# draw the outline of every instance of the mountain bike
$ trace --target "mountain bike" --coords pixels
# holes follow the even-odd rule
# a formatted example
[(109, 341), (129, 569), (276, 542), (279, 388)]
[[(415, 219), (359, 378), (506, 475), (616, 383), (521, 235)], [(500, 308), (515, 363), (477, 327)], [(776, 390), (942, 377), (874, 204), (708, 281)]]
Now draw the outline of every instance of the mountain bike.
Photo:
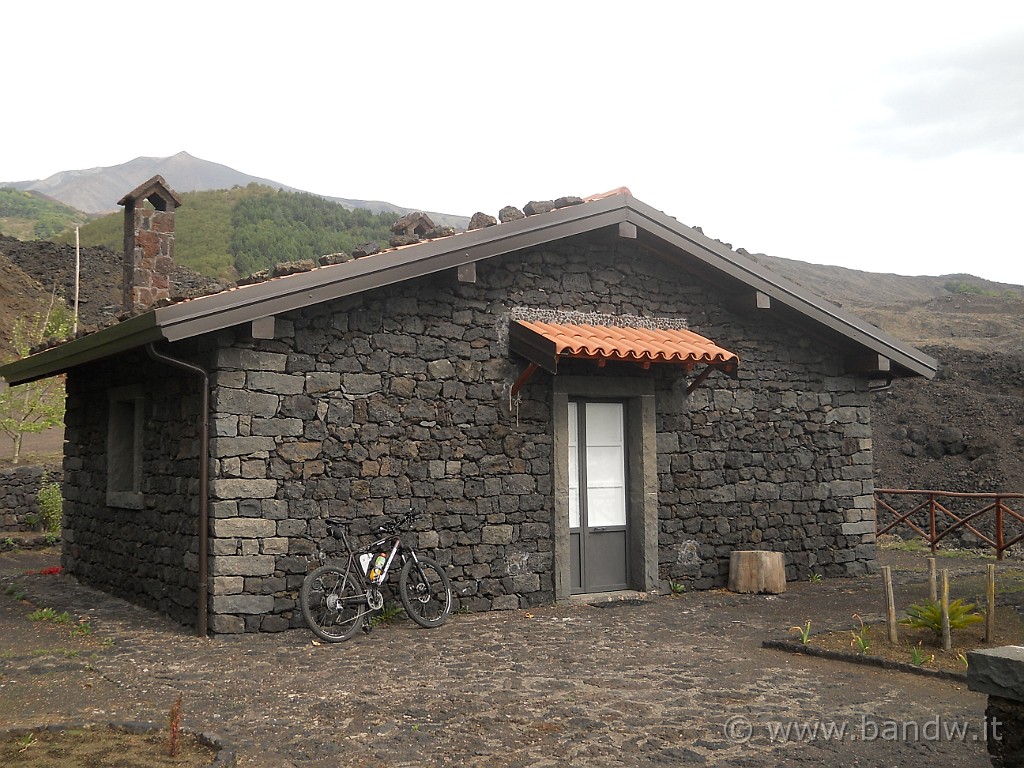
[(342, 563), (327, 564), (327, 553), (319, 546), (315, 557), (322, 564), (306, 576), (299, 594), (299, 601), (303, 617), (314, 634), (327, 642), (340, 642), (350, 639), (362, 627), (369, 632), (370, 624), (364, 625), (367, 614), (383, 608), (384, 600), (381, 588), (390, 574), (399, 570), (399, 595), (405, 612), (415, 622), (424, 628), (434, 628), (443, 624), (451, 610), (452, 596), (450, 581), (441, 566), (432, 559), (420, 556), (402, 541), (402, 532), (416, 516), (411, 511), (400, 520), (386, 523), (378, 528), (381, 538), (364, 548), (353, 551), (342, 520), (331, 518), (326, 519), (328, 534), (341, 542), (347, 557)]

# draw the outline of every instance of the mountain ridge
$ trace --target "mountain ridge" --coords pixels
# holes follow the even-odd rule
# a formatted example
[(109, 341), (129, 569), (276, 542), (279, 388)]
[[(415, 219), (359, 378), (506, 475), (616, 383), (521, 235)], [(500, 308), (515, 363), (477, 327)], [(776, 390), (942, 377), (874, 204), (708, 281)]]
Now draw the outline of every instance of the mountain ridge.
[[(59, 171), (43, 179), (0, 182), (0, 187), (11, 187), (18, 190), (38, 192), (90, 215), (100, 215), (119, 210), (115, 202), (154, 175), (162, 175), (172, 188), (179, 192), (203, 191), (247, 186), (252, 183), (293, 192), (306, 192), (338, 203), (348, 208), (364, 208), (374, 213), (389, 212), (401, 215), (420, 209), (402, 207), (388, 202), (337, 197), (304, 190), (273, 180), (248, 174), (219, 163), (198, 158), (185, 151), (166, 157), (140, 156), (119, 165)], [(468, 224), (469, 217), (441, 212), (424, 211), (440, 226), (463, 228)]]

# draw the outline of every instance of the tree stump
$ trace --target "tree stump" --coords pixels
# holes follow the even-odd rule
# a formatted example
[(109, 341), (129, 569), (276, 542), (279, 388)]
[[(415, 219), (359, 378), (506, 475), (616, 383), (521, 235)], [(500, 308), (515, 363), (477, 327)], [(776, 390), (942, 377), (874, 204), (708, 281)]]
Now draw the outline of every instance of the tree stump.
[(741, 593), (758, 593), (779, 594), (786, 591), (785, 559), (783, 553), (768, 551), (733, 551), (730, 555), (730, 564), (728, 586), (729, 591)]

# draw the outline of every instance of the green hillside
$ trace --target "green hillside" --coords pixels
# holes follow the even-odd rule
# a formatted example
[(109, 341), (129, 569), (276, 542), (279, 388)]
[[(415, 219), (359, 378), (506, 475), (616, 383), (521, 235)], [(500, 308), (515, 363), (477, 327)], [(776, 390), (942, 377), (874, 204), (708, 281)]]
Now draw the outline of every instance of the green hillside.
[(89, 217), (76, 209), (35, 193), (16, 190), (9, 188), (0, 188), (0, 234), (16, 237), (23, 240), (32, 239), (48, 239), (59, 233), (70, 229), (73, 242), (73, 228), (88, 221)]
[[(254, 184), (235, 189), (182, 193), (182, 204), (175, 217), (175, 260), (207, 276), (223, 280), (233, 280), (240, 276), (271, 267), (277, 263), (317, 257), (324, 254), (350, 250), (372, 240), (384, 245), (391, 235), (390, 227), (399, 216), (392, 213), (375, 214), (363, 209), (349, 210), (341, 205), (307, 193), (285, 192)], [(80, 229), (82, 245), (105, 246), (116, 251), (123, 250), (123, 216), (118, 213), (99, 218)], [(74, 232), (66, 232), (52, 239), (58, 242), (74, 242)]]

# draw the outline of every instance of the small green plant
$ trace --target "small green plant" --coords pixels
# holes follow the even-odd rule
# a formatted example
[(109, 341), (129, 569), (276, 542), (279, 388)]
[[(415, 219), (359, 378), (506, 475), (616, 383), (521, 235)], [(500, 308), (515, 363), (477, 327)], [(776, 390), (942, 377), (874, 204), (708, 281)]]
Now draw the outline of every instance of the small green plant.
[(45, 537), (45, 541), (48, 546), (53, 546), (60, 541), (60, 533), (52, 532), (53, 531), (46, 533)]
[(16, 743), (20, 746), (19, 752), (25, 752), (30, 747), (37, 743), (37, 737), (32, 733), (28, 733), (18, 739)]
[(43, 608), (34, 611), (28, 615), (29, 620), (34, 621), (50, 621), (61, 624), (70, 623), (71, 617), (67, 611), (58, 614), (53, 608)]
[(48, 533), (59, 535), (61, 529), (63, 513), (63, 502), (60, 483), (55, 482), (44, 482), (37, 493), (37, 498), (41, 519)]
[(669, 582), (669, 586), (671, 594), (676, 595), (680, 595), (686, 593), (686, 586), (684, 583), (673, 580)]
[(71, 633), (75, 636), (80, 637), (89, 636), (92, 632), (91, 625), (87, 622), (81, 622), (75, 626)]
[(797, 626), (791, 627), (790, 631), (798, 634), (800, 638), (800, 642), (804, 645), (808, 644), (809, 642), (811, 627), (811, 622), (809, 619), (803, 627)]
[(851, 645), (857, 648), (858, 652), (863, 655), (867, 654), (871, 647), (870, 632), (870, 627), (865, 624), (859, 614), (854, 614), (853, 617), (859, 621), (860, 625), (858, 630), (851, 631), (853, 638)]
[(918, 645), (911, 648), (911, 661), (914, 666), (922, 666), (927, 663), (934, 661), (934, 655), (927, 656), (923, 653), (920, 642)]
[(3, 540), (3, 544), (4, 548), (10, 549), (14, 549), (16, 547), (16, 543), (13, 538), (9, 537), (5, 537)]
[(957, 656), (957, 660), (961, 662), (966, 670), (968, 667), (969, 663), (967, 658), (965, 654), (961, 652)]
[(397, 618), (404, 610), (400, 604), (391, 603), (384, 606), (380, 612), (371, 618), (369, 623), (371, 627), (375, 627), (386, 624), (389, 624)]
[(812, 572), (808, 578), (809, 583), (814, 584), (818, 584), (822, 583), (823, 579), (823, 574), (816, 572)]
[(12, 597), (16, 600), (22, 600), (26, 597), (26, 593), (16, 584), (11, 583), (4, 590), (5, 595)]
[[(939, 601), (927, 600), (920, 604), (913, 604), (907, 610), (907, 615), (899, 623), (915, 628), (921, 628), (930, 630), (937, 636), (941, 637), (943, 631), (941, 605)], [(975, 610), (975, 605), (966, 603), (961, 599), (956, 599), (949, 604), (949, 626), (951, 631), (961, 629), (984, 620), (984, 616)]]

